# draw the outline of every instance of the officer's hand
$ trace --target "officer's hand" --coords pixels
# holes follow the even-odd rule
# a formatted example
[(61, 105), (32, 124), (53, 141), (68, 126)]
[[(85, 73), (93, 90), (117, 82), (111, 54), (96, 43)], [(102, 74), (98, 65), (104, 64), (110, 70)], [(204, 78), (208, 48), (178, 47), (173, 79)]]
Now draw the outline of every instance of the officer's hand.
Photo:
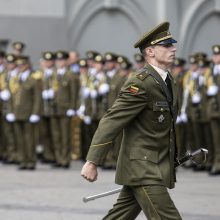
[(9, 91), (9, 90), (6, 89), (4, 90), (0, 93), (0, 98), (4, 101), (8, 101), (10, 99), (11, 95)]
[(40, 116), (38, 115), (32, 114), (29, 118), (29, 122), (34, 123), (36, 123), (40, 121)]
[(9, 122), (14, 122), (16, 119), (14, 113), (7, 113), (6, 116), (6, 120)]
[(68, 109), (66, 113), (67, 116), (70, 117), (74, 116), (75, 114), (75, 110), (71, 109)]
[(98, 173), (97, 170), (97, 165), (91, 162), (87, 161), (84, 165), (81, 171), (81, 176), (83, 177), (90, 182), (93, 182), (97, 180)]

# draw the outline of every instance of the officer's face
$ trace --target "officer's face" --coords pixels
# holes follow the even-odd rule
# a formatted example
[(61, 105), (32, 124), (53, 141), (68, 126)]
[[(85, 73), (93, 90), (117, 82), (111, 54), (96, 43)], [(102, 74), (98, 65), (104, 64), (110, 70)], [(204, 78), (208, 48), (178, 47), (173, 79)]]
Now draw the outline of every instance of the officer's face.
[(10, 70), (8, 71), (15, 69), (16, 68), (16, 64), (12, 62), (7, 62), (6, 64), (7, 70)]
[(106, 61), (105, 66), (105, 67), (107, 70), (111, 70), (115, 68), (116, 64), (116, 62), (112, 61)]
[(67, 60), (63, 59), (59, 59), (61, 60), (56, 60), (56, 67), (59, 68), (63, 68), (67, 66)]
[(156, 59), (157, 63), (168, 66), (172, 65), (175, 59), (176, 47), (172, 44), (168, 44), (164, 45), (156, 45), (153, 47), (154, 53), (154, 58)]
[(54, 61), (52, 60), (44, 60), (43, 62), (43, 66), (46, 68), (52, 68), (54, 65)]

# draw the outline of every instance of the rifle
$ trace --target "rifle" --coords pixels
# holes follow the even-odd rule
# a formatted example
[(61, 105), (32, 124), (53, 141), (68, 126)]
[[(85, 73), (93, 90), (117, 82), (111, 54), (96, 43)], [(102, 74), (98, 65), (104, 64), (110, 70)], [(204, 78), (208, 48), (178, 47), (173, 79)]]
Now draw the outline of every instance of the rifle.
[[(186, 161), (194, 159), (195, 157), (201, 154), (203, 154), (205, 157), (206, 158), (207, 153), (208, 155), (208, 150), (204, 148), (201, 148), (193, 152), (190, 152), (188, 151), (185, 156), (181, 158), (182, 159), (176, 161), (174, 165), (175, 167), (175, 168), (185, 163)], [(121, 191), (121, 188), (119, 188), (109, 191), (94, 195), (86, 197), (83, 197), (83, 202), (85, 203), (90, 201), (93, 200), (104, 197), (118, 193)]]

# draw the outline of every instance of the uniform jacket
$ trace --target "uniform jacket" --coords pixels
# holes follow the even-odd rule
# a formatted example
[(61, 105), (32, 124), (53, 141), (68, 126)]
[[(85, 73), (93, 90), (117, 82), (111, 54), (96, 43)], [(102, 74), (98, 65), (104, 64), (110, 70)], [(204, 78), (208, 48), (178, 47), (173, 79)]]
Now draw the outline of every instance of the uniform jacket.
[(34, 114), (36, 115), (40, 115), (41, 105), (41, 84), (40, 79), (36, 78), (34, 74), (30, 74), (26, 80), (24, 81), (19, 80), (19, 77), (17, 77), (17, 82), (13, 85), (17, 88), (16, 89), (12, 97), (13, 101), (11, 107), (10, 112), (13, 112), (15, 114), (16, 120), (28, 120), (30, 116), (30, 115)]
[[(117, 99), (112, 107), (102, 119), (92, 141), (87, 157), (87, 161), (91, 161), (97, 164), (102, 164), (108, 151), (112, 146), (113, 139), (123, 130), (123, 138), (117, 163), (116, 174), (116, 183), (124, 185), (136, 185), (161, 184), (170, 188), (174, 188), (175, 176), (174, 165), (175, 153), (175, 140), (174, 121), (176, 117), (176, 113), (172, 118), (170, 110), (164, 91), (161, 87), (162, 82), (168, 91), (165, 83), (153, 67), (147, 64), (142, 72), (133, 76), (126, 81)], [(173, 103), (172, 107), (177, 109), (177, 92), (176, 84), (172, 78)], [(152, 77), (151, 72), (158, 76), (159, 82)]]
[(57, 85), (55, 87), (55, 96), (53, 102), (54, 111), (54, 115), (61, 116), (65, 116), (68, 109), (72, 109), (76, 110), (78, 106), (79, 97), (79, 93), (80, 83), (79, 78), (77, 75), (70, 71), (66, 71), (63, 76), (59, 79), (57, 74), (57, 79), (55, 79)]

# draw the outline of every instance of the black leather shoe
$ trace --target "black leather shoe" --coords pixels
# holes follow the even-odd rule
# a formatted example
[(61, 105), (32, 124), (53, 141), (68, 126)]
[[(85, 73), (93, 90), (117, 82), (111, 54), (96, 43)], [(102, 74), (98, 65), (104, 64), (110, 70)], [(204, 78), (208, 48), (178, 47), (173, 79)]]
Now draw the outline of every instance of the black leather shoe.
[(209, 174), (212, 175), (220, 175), (220, 169), (217, 169), (213, 167)]

